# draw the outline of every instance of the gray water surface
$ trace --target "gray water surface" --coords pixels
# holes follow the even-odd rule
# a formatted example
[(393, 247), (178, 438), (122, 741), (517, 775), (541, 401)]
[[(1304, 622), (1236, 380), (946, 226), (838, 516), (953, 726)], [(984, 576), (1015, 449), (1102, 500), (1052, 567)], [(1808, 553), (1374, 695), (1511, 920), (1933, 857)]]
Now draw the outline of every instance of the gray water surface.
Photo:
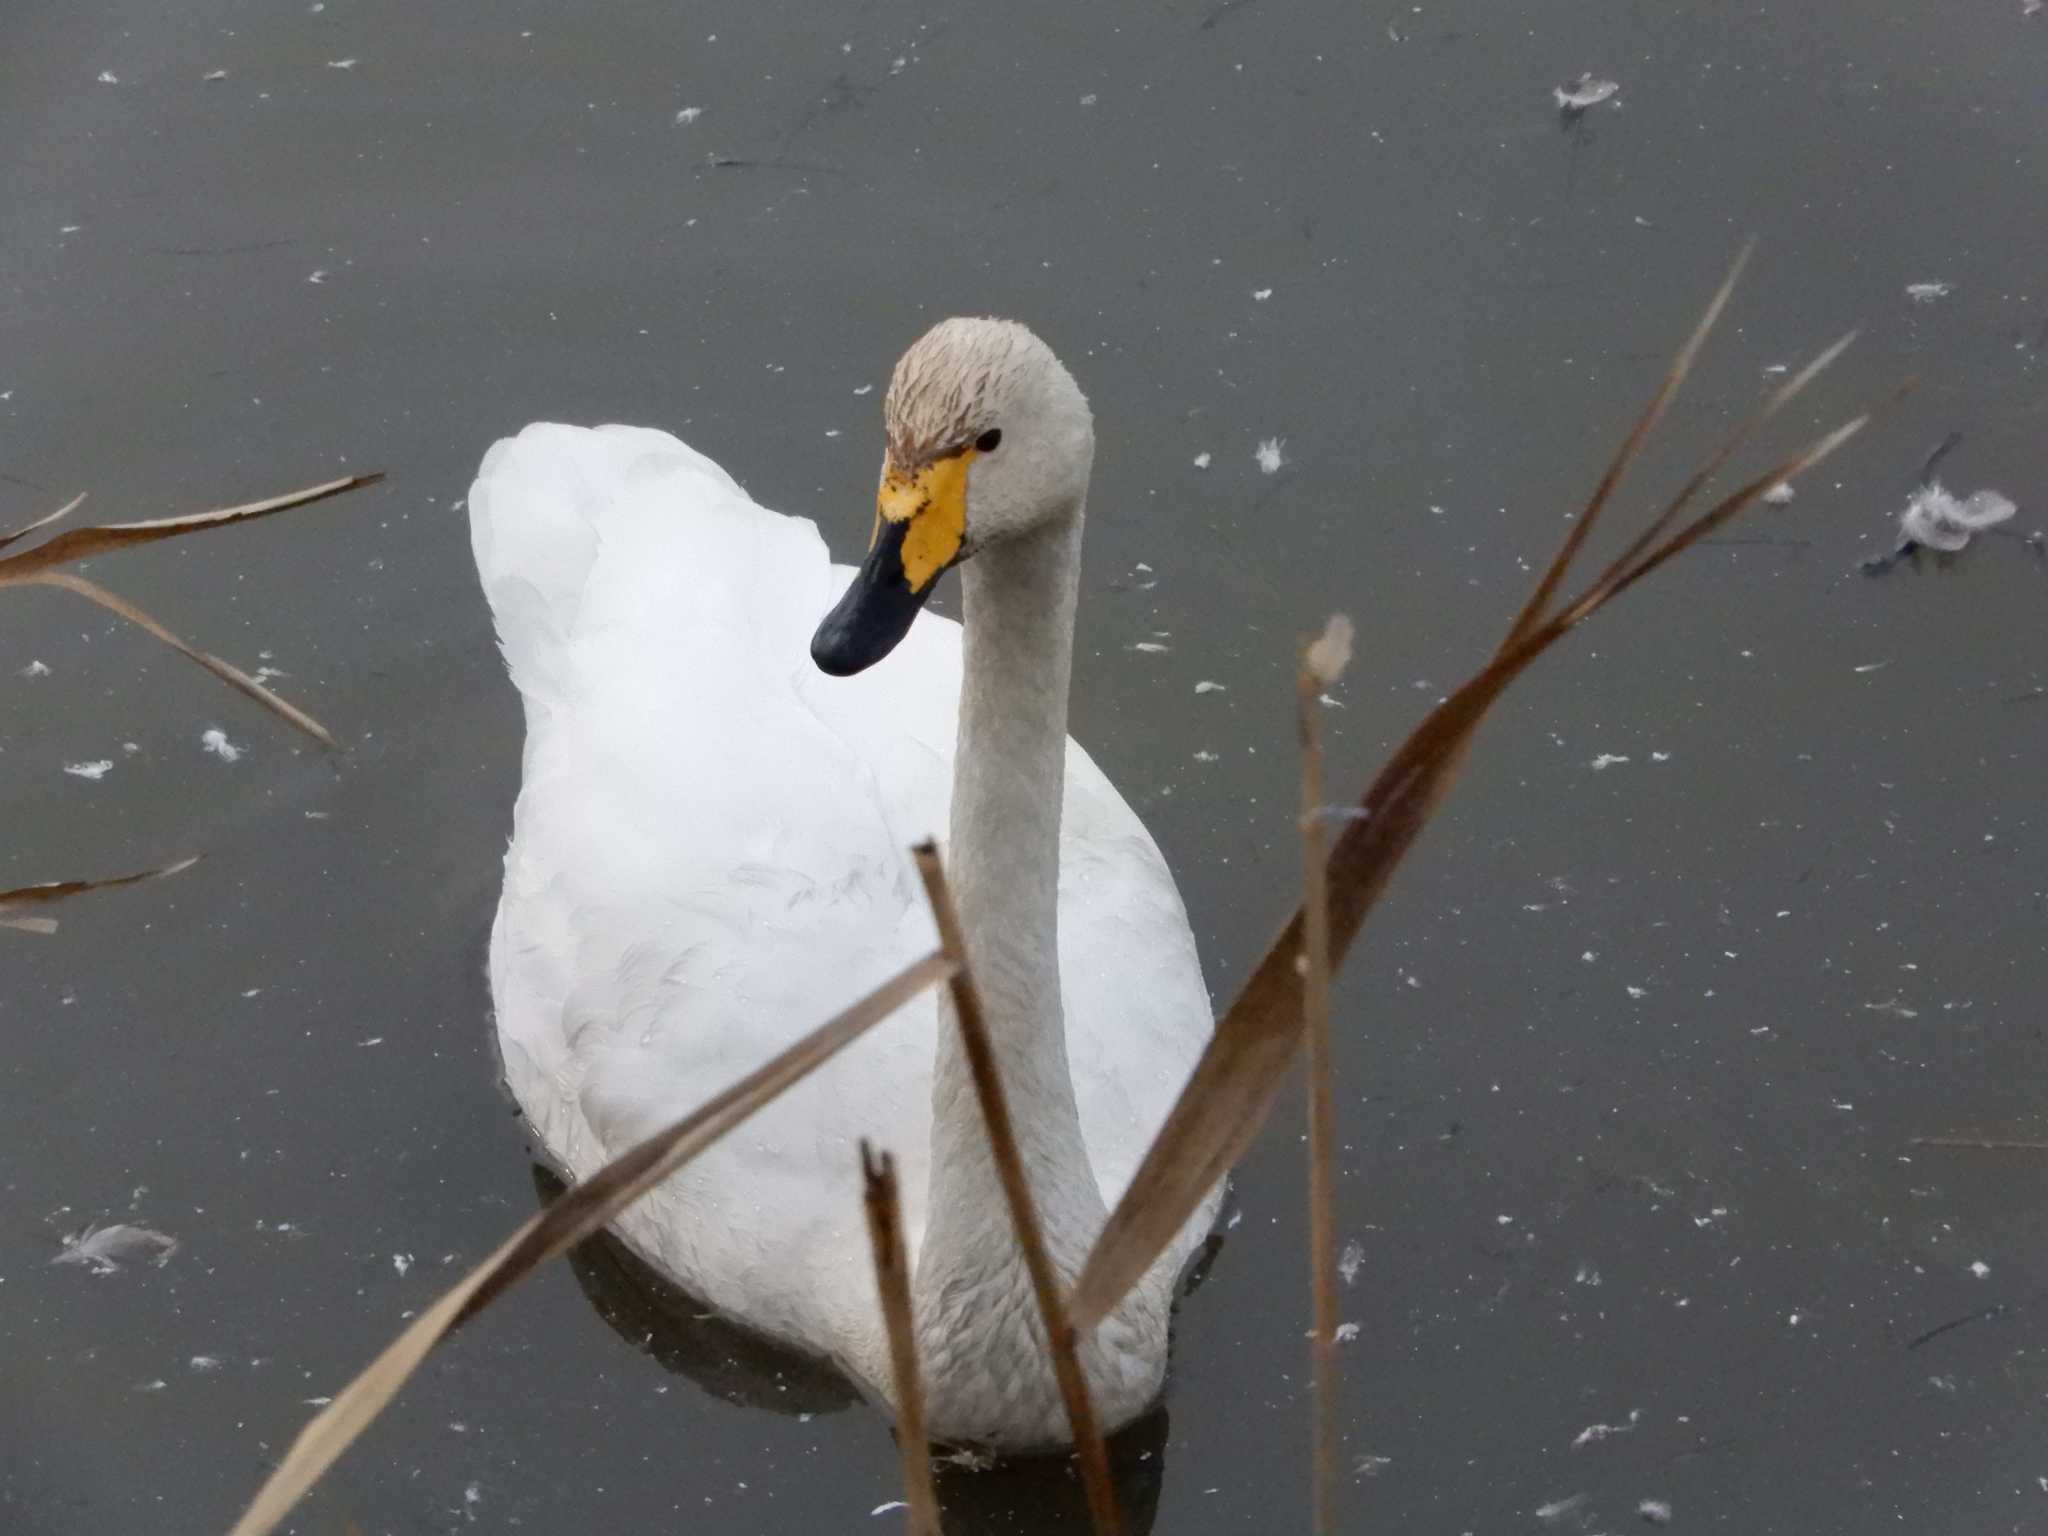
[[(1787, 365), (1857, 324), (1863, 341), (1786, 423), (1787, 444), (1919, 377), (1919, 389), (1799, 491), (1605, 613), (1514, 691), (1345, 972), (1339, 1002), (1343, 1236), (1363, 1257), (1344, 1299), (1346, 1529), (1451, 1532), (1634, 1529), (1647, 1499), (1689, 1531), (2002, 1533), (2047, 1522), (2048, 1154), (1920, 1148), (1915, 1136), (2042, 1137), (2044, 565), (2017, 537), (1867, 579), (1932, 444), (1964, 432), (1945, 475), (2020, 501), (2019, 534), (2042, 528), (2048, 291), (2041, 266), (2048, 23), (2015, 0), (1037, 5), (67, 3), (16, 0), (0, 24), (0, 527), (90, 490), (98, 517), (163, 516), (379, 467), (382, 487), (254, 527), (94, 562), (91, 573), (312, 709), (350, 744), (324, 756), (145, 637), (62, 593), (0, 602), (0, 886), (207, 854), (177, 880), (76, 904), (52, 939), (1, 931), (0, 1521), (9, 1532), (222, 1531), (321, 1398), (534, 1206), (526, 1139), (495, 1083), (481, 958), (518, 771), (520, 715), (495, 653), (458, 503), (487, 444), (535, 417), (662, 425), (719, 459), (766, 505), (817, 518), (842, 556), (866, 535), (888, 366), (923, 326), (960, 310), (1018, 315), (1053, 342), (1092, 396), (1100, 428), (1073, 729), (1143, 813), (1177, 872), (1221, 1000), (1294, 899), (1292, 646), (1336, 606), (1359, 618), (1362, 651), (1329, 716), (1332, 783), (1352, 786), (1486, 650), (1742, 240), (1761, 252), (1698, 378), (1618, 513), (1637, 518)], [(897, 1471), (886, 1424), (864, 1407), (802, 1415), (744, 1405), (738, 1344), (654, 1342), (630, 1300), (589, 1301), (604, 1255), (548, 1271), (454, 1341), (294, 1518), (299, 1532), (887, 1530)], [(1298, 1093), (1291, 1093), (1236, 1182), (1242, 1220), (1181, 1321), (1166, 1416), (1128, 1456), (1132, 1501), (1175, 1536), (1306, 1528), (1306, 1302)], [(962, 1531), (1081, 1531), (1058, 1470), (955, 1493)], [(86, 1221), (126, 1219), (178, 1237), (170, 1264), (102, 1277), (47, 1262)], [(1549, 91), (1587, 69), (1620, 82), (1617, 100), (1563, 125)], [(232, 764), (200, 747), (209, 726), (247, 750)]]

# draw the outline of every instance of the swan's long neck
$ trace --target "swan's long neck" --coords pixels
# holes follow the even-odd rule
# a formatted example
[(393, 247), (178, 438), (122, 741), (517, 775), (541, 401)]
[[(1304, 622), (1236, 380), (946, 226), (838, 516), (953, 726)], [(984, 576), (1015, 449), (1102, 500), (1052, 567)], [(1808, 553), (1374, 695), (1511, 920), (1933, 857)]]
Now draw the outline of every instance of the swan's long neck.
[[(1057, 899), (1067, 717), (1082, 517), (1074, 515), (986, 549), (964, 566), (964, 666), (947, 866), (1022, 1156), (1052, 1256), (1070, 1279), (1106, 1216), (1083, 1141), (1067, 1056), (1057, 948)], [(957, 1342), (956, 1376), (1038, 1367), (1033, 1304), (954, 1018), (944, 1008), (936, 1048), (927, 1228), (916, 1272), (916, 1301), (933, 1389), (944, 1395), (950, 1362), (928, 1358)]]

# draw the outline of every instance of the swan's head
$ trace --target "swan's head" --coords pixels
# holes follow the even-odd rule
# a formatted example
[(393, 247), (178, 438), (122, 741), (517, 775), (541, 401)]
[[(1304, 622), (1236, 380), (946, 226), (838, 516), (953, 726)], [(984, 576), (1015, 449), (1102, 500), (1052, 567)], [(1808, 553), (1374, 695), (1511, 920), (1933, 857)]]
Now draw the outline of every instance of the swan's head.
[(855, 580), (812, 637), (811, 654), (822, 671), (841, 676), (857, 673), (883, 658), (900, 641), (947, 569), (992, 546), (1078, 514), (1085, 494), (1093, 450), (1092, 420), (1084, 395), (1050, 349), (1025, 326), (1005, 320), (956, 318), (940, 322), (912, 345), (896, 365), (885, 401), (886, 450), (870, 547)]

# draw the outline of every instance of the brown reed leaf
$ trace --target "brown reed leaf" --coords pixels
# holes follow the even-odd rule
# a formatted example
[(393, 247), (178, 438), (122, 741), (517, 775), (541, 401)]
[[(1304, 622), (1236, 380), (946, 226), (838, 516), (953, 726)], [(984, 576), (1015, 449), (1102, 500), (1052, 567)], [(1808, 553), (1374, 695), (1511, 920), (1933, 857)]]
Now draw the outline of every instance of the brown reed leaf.
[(339, 750), (339, 744), (324, 725), (222, 658), (188, 644), (144, 611), (96, 583), (70, 572), (47, 571), (21, 579), (20, 585), (53, 587), (74, 592), (132, 622), (331, 750)]
[(946, 955), (936, 952), (921, 959), (686, 1116), (617, 1157), (522, 1224), (492, 1255), (428, 1307), (362, 1372), (307, 1424), (233, 1528), (230, 1536), (268, 1536), (297, 1502), (378, 1416), (438, 1343), (532, 1271), (597, 1231), (639, 1198), (791, 1085), (815, 1069), (919, 993), (950, 978), (957, 967)]
[[(1745, 250), (1609, 464), (1591, 497), (1489, 663), (1435, 708), (1384, 764), (1328, 854), (1331, 965), (1339, 965), (1389, 880), (1447, 790), (1481, 721), (1505, 689), (1539, 656), (1616, 594), (1739, 513), (1772, 485), (1820, 462), (1869, 419), (1858, 417), (1734, 492), (1679, 532), (1610, 567), (1584, 594), (1545, 618), (1568, 566), (1684, 377), (1749, 253)], [(1070, 1302), (1075, 1327), (1085, 1331), (1107, 1315), (1255, 1138), (1275, 1099), (1303, 1034), (1302, 979), (1295, 964), (1303, 943), (1303, 915), (1297, 910), (1225, 1014), (1184, 1090), (1091, 1253)], [(1802, 371), (1764, 412), (1766, 417), (1838, 355), (1840, 342)], [(1706, 477), (1697, 474), (1652, 526), (1652, 536), (1671, 521)]]
[[(334, 497), (382, 481), (382, 472), (344, 477), (246, 504), (194, 514), (70, 530), (22, 552), (0, 558), (0, 584), (16, 582), (59, 565), (184, 534), (257, 518)], [(24, 534), (61, 516), (61, 512), (19, 531)]]
[(49, 905), (78, 895), (142, 883), (177, 874), (199, 862), (200, 856), (195, 855), (155, 868), (135, 873), (90, 880), (51, 881), (0, 892), (0, 926), (40, 934), (55, 933), (59, 925), (55, 919), (39, 916), (16, 916), (22, 910)]
[(10, 545), (42, 528), (54, 523), (66, 516), (86, 500), (86, 493), (81, 493), (69, 502), (55, 511), (12, 531), (0, 535), (0, 549)]

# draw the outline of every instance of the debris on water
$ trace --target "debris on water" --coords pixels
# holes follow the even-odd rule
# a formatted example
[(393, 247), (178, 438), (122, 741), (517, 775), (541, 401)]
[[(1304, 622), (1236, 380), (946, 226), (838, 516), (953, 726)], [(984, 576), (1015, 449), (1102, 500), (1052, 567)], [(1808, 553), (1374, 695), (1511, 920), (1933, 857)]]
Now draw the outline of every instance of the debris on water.
[(1224, 684), (1208, 680), (1200, 680), (1194, 686), (1194, 692), (1198, 695), (1216, 692), (1227, 691)]
[(476, 1509), (482, 1501), (480, 1482), (472, 1481), (466, 1485), (463, 1495), (463, 1512), (466, 1520), (472, 1523), (476, 1520)]
[(97, 77), (98, 83), (113, 85), (119, 84), (119, 77), (111, 70), (102, 70)]
[(702, 115), (703, 111), (702, 107), (690, 106), (680, 109), (675, 115), (674, 122), (679, 125), (687, 125), (693, 123)]
[(1360, 1331), (1360, 1325), (1355, 1322), (1346, 1322), (1338, 1325), (1333, 1332), (1333, 1341), (1340, 1344), (1353, 1341), (1359, 1337)]
[(1206, 450), (1194, 456), (1192, 463), (1198, 469), (1207, 469), (1212, 464), (1212, 454)]
[(1375, 1478), (1383, 1469), (1392, 1464), (1392, 1458), (1384, 1455), (1367, 1454), (1359, 1457), (1354, 1466), (1354, 1477)]
[(2018, 510), (2015, 503), (1998, 491), (1983, 488), (1960, 500), (1936, 480), (1917, 488), (1900, 519), (1903, 539), (1940, 552), (1956, 552), (1965, 549), (1974, 533), (2010, 520)]
[(413, 1263), (413, 1256), (409, 1253), (393, 1253), (392, 1262), (395, 1271), (401, 1277), (406, 1275)]
[(20, 675), (31, 679), (51, 675), (51, 668), (39, 659), (33, 659), (28, 665), (20, 670)]
[(101, 1227), (88, 1227), (85, 1231), (63, 1239), (63, 1250), (49, 1261), (53, 1264), (68, 1264), (88, 1267), (96, 1275), (112, 1275), (126, 1264), (147, 1262), (161, 1269), (180, 1247), (177, 1240), (169, 1235), (144, 1226), (125, 1223), (116, 1223)]
[(1270, 299), (1274, 291), (1270, 286), (1252, 291), (1251, 296), (1255, 302), (1263, 302)]
[(1206, 763), (1212, 763), (1218, 761), (1219, 757), (1217, 753), (1204, 749), (1199, 749), (1193, 754), (1196, 761)]
[(199, 1374), (212, 1374), (220, 1369), (222, 1362), (218, 1357), (200, 1354), (192, 1356), (188, 1362), (190, 1370)]
[(1262, 473), (1269, 475), (1277, 473), (1286, 461), (1283, 452), (1285, 441), (1277, 437), (1261, 440), (1255, 450), (1255, 459)]
[(901, 1500), (886, 1502), (870, 1511), (871, 1518), (908, 1508), (906, 1502)]
[(231, 742), (221, 728), (209, 727), (201, 735), (202, 748), (229, 763), (239, 760), (246, 749)]
[(1598, 1270), (1588, 1263), (1580, 1262), (1574, 1277), (1574, 1283), (1595, 1287), (1602, 1285), (1602, 1278)]
[(306, 280), (309, 284), (318, 285), (324, 284), (329, 276), (327, 269), (316, 269), (308, 275)]
[(1079, 97), (1079, 105), (1086, 107), (1091, 107), (1097, 104), (1099, 100), (1099, 94), (1090, 92)]
[(1672, 1517), (1672, 1507), (1668, 1501), (1645, 1499), (1638, 1504), (1638, 1513), (1648, 1523), (1660, 1526), (1670, 1524)]
[(327, 68), (341, 70), (349, 70), (354, 68), (360, 60), (355, 57), (349, 57), (344, 59), (328, 61)]
[(1620, 87), (1617, 82), (1598, 78), (1588, 71), (1575, 80), (1554, 88), (1553, 95), (1560, 113), (1567, 119), (1574, 119), (1593, 107), (1609, 101), (1618, 94)]
[(203, 81), (209, 83), (221, 81), (228, 78), (228, 71), (224, 69), (216, 69), (207, 73), (202, 77)]
[(1969, 1267), (1971, 1273), (1975, 1278), (1982, 1279), (1988, 1277), (1991, 1271), (1989, 1265), (1979, 1259), (1971, 1263)]
[(1852, 670), (1857, 674), (1867, 674), (1882, 670), (1891, 664), (1891, 659), (1857, 665)]
[(1541, 1505), (1533, 1513), (1538, 1519), (1548, 1523), (1554, 1522), (1571, 1513), (1585, 1503), (1588, 1497), (1587, 1493), (1582, 1492)]
[(1170, 647), (1161, 643), (1150, 641), (1140, 641), (1133, 644), (1131, 649), (1140, 653), (1155, 654), (1168, 652)]
[(109, 759), (102, 759), (64, 765), (64, 773), (92, 781), (101, 780), (111, 769), (114, 763)]
[(1945, 281), (1922, 281), (1909, 284), (1905, 287), (1906, 296), (1915, 304), (1931, 304), (1949, 296), (1953, 290), (1953, 284)]
[(1338, 1260), (1338, 1269), (1341, 1277), (1347, 1286), (1355, 1283), (1364, 1261), (1364, 1250), (1362, 1244), (1354, 1239), (1346, 1244)]
[(1592, 760), (1590, 765), (1594, 771), (1603, 771), (1612, 766), (1630, 763), (1632, 759), (1626, 755), (1603, 753), (1598, 755)]
[(1588, 1445), (1600, 1442), (1614, 1435), (1632, 1433), (1638, 1426), (1640, 1419), (1640, 1410), (1632, 1410), (1625, 1424), (1596, 1423), (1588, 1426), (1573, 1439), (1571, 1449), (1576, 1450)]
[(1767, 505), (1776, 506), (1784, 506), (1789, 504), (1796, 498), (1796, 490), (1790, 482), (1781, 480), (1763, 492), (1760, 499)]

